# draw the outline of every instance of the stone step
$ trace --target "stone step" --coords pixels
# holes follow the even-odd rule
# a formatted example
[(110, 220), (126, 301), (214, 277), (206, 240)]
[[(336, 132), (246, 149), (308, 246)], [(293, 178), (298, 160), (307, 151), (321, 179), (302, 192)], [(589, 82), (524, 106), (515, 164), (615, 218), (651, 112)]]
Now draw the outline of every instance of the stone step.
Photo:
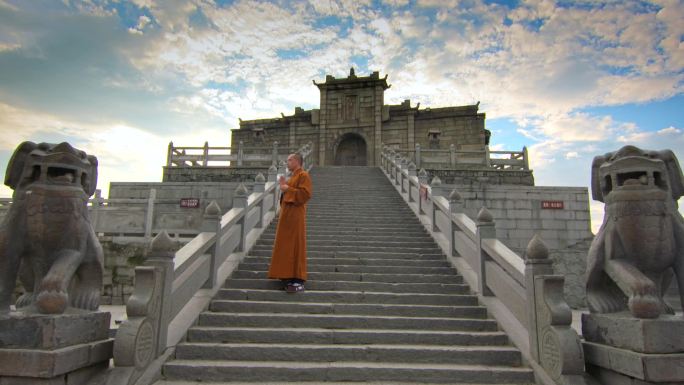
[[(367, 273), (337, 272), (308, 272), (308, 281), (338, 281), (378, 283), (429, 283), (460, 284), (464, 283), (462, 277), (457, 275), (453, 272), (446, 274), (437, 275), (417, 274), (389, 274)], [(232, 278), (243, 279), (267, 279), (267, 271), (254, 271), (241, 269), (232, 273)]]
[[(305, 285), (308, 290), (313, 291), (323, 290), (328, 291), (340, 290), (345, 291), (357, 291), (393, 293), (420, 293), (443, 294), (469, 294), (469, 285), (461, 284), (421, 283), (391, 283), (369, 282), (329, 281), (318, 281), (308, 280)], [(272, 290), (282, 290), (282, 283), (277, 280), (251, 279), (228, 279), (223, 287), (230, 288)]]
[[(332, 247), (332, 246), (353, 247), (375, 247), (398, 248), (408, 248), (419, 249), (423, 248), (434, 249), (435, 245), (433, 240), (420, 240), (414, 241), (402, 240), (384, 241), (373, 240), (369, 241), (349, 239), (344, 240), (342, 239), (335, 240), (329, 239), (323, 240), (307, 238), (307, 248), (313, 248), (317, 246)], [(265, 238), (256, 243), (255, 247), (272, 245), (273, 239)]]
[(449, 318), (439, 317), (411, 317), (389, 316), (368, 316), (360, 317), (356, 315), (277, 313), (270, 314), (256, 313), (233, 313), (205, 312), (200, 315), (198, 325), (203, 326), (222, 326), (229, 325), (235, 327), (243, 326), (250, 327), (315, 328), (338, 329), (395, 329), (465, 331), (497, 331), (497, 323), (490, 319)]
[[(307, 261), (312, 261), (316, 259), (334, 258), (341, 259), (390, 259), (394, 260), (398, 259), (415, 260), (436, 260), (445, 261), (445, 256), (441, 253), (441, 249), (437, 250), (406, 252), (406, 249), (399, 249), (402, 251), (378, 251), (356, 250), (345, 251), (337, 250), (333, 248), (326, 251), (307, 249)], [(271, 257), (272, 247), (264, 246), (254, 247), (249, 252), (249, 256), (260, 257)]]
[(284, 380), (299, 383), (303, 381), (318, 381), (322, 382), (335, 381), (405, 381), (416, 383), (453, 383), (456, 378), (460, 384), (486, 384), (511, 384), (534, 383), (533, 372), (527, 368), (496, 366), (440, 364), (419, 364), (371, 362), (291, 362), (278, 360), (274, 361), (174, 360), (164, 365), (163, 374), (172, 378), (205, 382), (210, 381), (250, 381), (259, 382)]
[(247, 344), (231, 343), (196, 342), (192, 343), (181, 343), (176, 347), (175, 358), (180, 359), (204, 360), (261, 361), (345, 362), (343, 361), (395, 362), (441, 364), (500, 365), (520, 366), (520, 352), (513, 348), (502, 346), (493, 347), (489, 346), (471, 346), (386, 345), (382, 344), (374, 345), (341, 345), (329, 344), (325, 345), (311, 344), (259, 344), (253, 343)]
[[(169, 380), (159, 380), (153, 384), (156, 385), (196, 385), (200, 384), (207, 385), (223, 385), (227, 384), (234, 385), (253, 385), (258, 383), (260, 385), (362, 385), (416, 385), (416, 382), (393, 381), (390, 383), (386, 382), (366, 381), (359, 382), (355, 381), (346, 381), (342, 382), (330, 381), (302, 381), (292, 382), (288, 381), (266, 382), (262, 381), (252, 382), (232, 381), (228, 382), (222, 381), (218, 382), (210, 381), (185, 381), (181, 380), (177, 381)], [(429, 383), (421, 382), (420, 385), (437, 385), (437, 383)], [(470, 383), (467, 385), (485, 385), (483, 384), (476, 384)], [(518, 384), (521, 385), (536, 385), (532, 383), (533, 384)]]
[[(319, 228), (313, 228), (309, 226), (307, 229), (307, 236), (318, 235), (334, 235), (339, 234), (340, 236), (355, 235), (372, 235), (381, 236), (392, 235), (399, 236), (407, 234), (413, 236), (427, 235), (427, 233), (422, 226), (417, 226), (413, 229), (409, 228), (373, 228), (360, 226), (334, 229), (317, 227)], [(271, 236), (275, 236), (275, 227), (265, 230), (262, 235)]]
[(478, 306), (432, 306), (412, 304), (404, 305), (333, 303), (316, 303), (312, 302), (306, 303), (267, 301), (246, 301), (224, 300), (213, 300), (210, 306), (210, 311), (219, 312), (244, 313), (289, 313), (312, 314), (332, 314), (364, 316), (369, 315), (416, 317), (451, 317), (481, 319), (486, 317), (486, 308)]
[[(351, 265), (362, 266), (374, 266), (378, 267), (385, 266), (399, 266), (446, 267), (450, 266), (441, 254), (433, 257), (424, 255), (419, 259), (412, 255), (408, 257), (399, 254), (399, 258), (392, 258), (381, 253), (382, 258), (374, 258), (371, 256), (366, 256), (370, 253), (355, 253), (363, 256), (349, 256), (339, 255), (333, 256), (334, 253), (316, 253), (319, 255), (313, 255), (309, 253), (307, 257), (307, 266), (327, 265), (332, 266), (347, 266)], [(270, 264), (271, 258), (271, 253), (262, 252), (260, 256), (252, 254), (244, 258), (244, 263), (255, 263)]]
[(256, 343), (301, 344), (406, 344), (457, 346), (488, 346), (507, 345), (508, 337), (502, 332), (477, 332), (404, 330), (366, 329), (333, 329), (313, 328), (309, 329), (299, 328), (283, 328), (215, 327), (195, 326), (188, 331), (188, 342)]
[[(450, 267), (434, 267), (412, 266), (378, 266), (356, 265), (326, 265), (314, 263), (310, 259), (307, 264), (308, 273), (331, 272), (353, 273), (398, 274), (456, 274), (456, 270)], [(266, 271), (269, 269), (269, 263), (243, 263), (239, 265), (239, 270)]]
[[(320, 242), (327, 241), (341, 241), (390, 242), (398, 240), (396, 234), (375, 235), (373, 234), (359, 234), (356, 232), (353, 234), (344, 235), (336, 234), (325, 234), (307, 235), (307, 243), (318, 241)], [(405, 234), (401, 236), (401, 240), (410, 242), (423, 241), (433, 241), (428, 234), (417, 234), (412, 235), (410, 234)], [(270, 234), (262, 234), (256, 244), (263, 244), (267, 243), (272, 244), (275, 238), (275, 232), (271, 232)]]
[[(326, 252), (341, 254), (358, 252), (375, 253), (377, 254), (382, 253), (391, 255), (404, 254), (420, 255), (427, 254), (437, 254), (441, 252), (440, 248), (433, 244), (433, 247), (411, 247), (359, 246), (347, 246), (325, 245), (307, 245), (307, 253)], [(263, 246), (253, 246), (252, 251), (256, 252), (265, 250), (270, 252), (272, 248), (265, 245)]]
[(286, 301), (300, 303), (345, 303), (368, 304), (410, 304), (456, 306), (473, 306), (478, 305), (477, 297), (469, 294), (437, 294), (415, 293), (392, 293), (352, 291), (328, 291), (322, 290), (310, 291), (294, 296), (281, 290), (268, 290), (246, 289), (222, 288), (214, 299), (221, 300), (277, 301)]

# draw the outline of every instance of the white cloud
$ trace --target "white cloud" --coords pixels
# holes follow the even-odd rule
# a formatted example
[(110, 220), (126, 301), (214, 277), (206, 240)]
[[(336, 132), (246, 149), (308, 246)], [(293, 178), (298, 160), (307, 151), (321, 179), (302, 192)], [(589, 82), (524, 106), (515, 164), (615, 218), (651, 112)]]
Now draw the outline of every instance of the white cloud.
[(17, 44), (4, 43), (0, 42), (0, 53), (2, 53), (4, 51), (10, 51), (17, 50), (21, 48), (21, 45)]
[[(165, 164), (167, 146), (171, 138), (182, 146), (199, 146), (208, 140), (211, 146), (226, 146), (228, 141), (227, 134), (224, 130), (206, 129), (183, 133), (170, 138), (141, 129), (114, 122), (102, 122), (95, 124), (91, 122), (66, 121), (56, 116), (42, 114), (0, 103), (0, 150), (12, 151), (23, 141), (45, 142), (67, 141), (75, 147), (97, 157), (99, 162), (99, 173), (98, 188), (102, 189), (106, 197), (111, 181), (161, 181), (161, 166)], [(11, 190), (3, 185), (0, 189), (0, 196), (11, 196)]]
[(579, 157), (578, 156), (578, 152), (574, 151), (570, 151), (565, 154), (565, 158), (567, 159), (571, 159)]
[(673, 126), (669, 126), (669, 127), (662, 129), (658, 131), (657, 132), (658, 135), (664, 135), (681, 134), (682, 132), (682, 130), (674, 127)]

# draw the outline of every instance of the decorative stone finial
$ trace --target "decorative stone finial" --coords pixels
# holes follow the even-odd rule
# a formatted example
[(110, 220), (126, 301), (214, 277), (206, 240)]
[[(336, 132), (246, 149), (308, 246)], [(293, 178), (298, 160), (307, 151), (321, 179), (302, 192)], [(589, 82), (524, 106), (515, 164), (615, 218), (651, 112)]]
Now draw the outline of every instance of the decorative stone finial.
[(493, 217), (491, 213), (487, 208), (483, 206), (479, 211), (477, 217), (477, 221), (481, 223), (486, 223), (493, 222)]
[(548, 259), (549, 255), (549, 251), (547, 247), (537, 232), (530, 241), (527, 246), (525, 256), (526, 254), (526, 259), (535, 260), (541, 260)]
[(163, 230), (153, 238), (149, 245), (149, 250), (153, 252), (162, 252), (175, 251), (176, 247), (175, 243), (170, 237), (166, 230)]
[(430, 184), (430, 185), (434, 187), (435, 186), (441, 186), (442, 182), (440, 178), (437, 176), (435, 176), (432, 180)]
[(277, 168), (274, 162), (269, 168), (269, 173), (277, 173)]
[(416, 166), (415, 163), (411, 162), (409, 162), (408, 167), (408, 168), (410, 171), (414, 171), (416, 170)]
[(462, 197), (459, 192), (455, 189), (453, 189), (448, 197), (450, 202), (458, 202), (462, 201)]
[(235, 196), (243, 197), (248, 195), (248, 190), (244, 184), (245, 183), (240, 183), (237, 187), (235, 191)]
[(421, 168), (418, 173), (418, 176), (421, 177), (427, 178), (428, 176), (427, 171), (423, 168)]
[(265, 179), (266, 180), (263, 174), (262, 173), (258, 173), (255, 178), (255, 182), (260, 183), (265, 183)]
[(212, 199), (211, 203), (205, 208), (204, 216), (214, 216), (219, 215), (221, 211), (220, 207), (216, 201)]

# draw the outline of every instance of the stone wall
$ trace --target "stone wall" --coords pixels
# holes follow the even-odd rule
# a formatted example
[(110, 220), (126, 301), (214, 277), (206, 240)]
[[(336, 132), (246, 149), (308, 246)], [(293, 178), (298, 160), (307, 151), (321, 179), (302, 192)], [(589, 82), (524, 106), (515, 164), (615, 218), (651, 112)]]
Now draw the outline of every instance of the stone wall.
[[(585, 298), (584, 279), (587, 252), (592, 239), (589, 206), (589, 196), (586, 188), (574, 187), (556, 187), (495, 185), (465, 186), (443, 185), (447, 195), (456, 187), (463, 199), (463, 212), (472, 218), (476, 218), (479, 210), (484, 206), (492, 213), (496, 224), (497, 237), (519, 255), (523, 256), (527, 245), (535, 233), (538, 233), (549, 248), (551, 257), (554, 261), (554, 272), (566, 278), (565, 293), (567, 302), (574, 308), (583, 307)], [(551, 205), (558, 207), (557, 202), (562, 202), (563, 208), (542, 208), (543, 202), (555, 202)]]
[(203, 167), (199, 166), (187, 167), (163, 167), (163, 182), (181, 182), (185, 183), (192, 182), (196, 183), (201, 182), (253, 182), (258, 174), (261, 173), (266, 176), (268, 172), (270, 166), (255, 166), (251, 167), (247, 166), (239, 167)]
[(141, 265), (144, 260), (145, 251), (147, 246), (147, 243), (137, 243), (119, 244), (101, 237), (100, 242), (103, 248), (105, 264), (105, 272), (103, 278), (103, 285), (101, 299), (101, 304), (106, 305), (124, 305), (133, 291), (134, 277), (134, 271), (136, 266)]
[(454, 168), (446, 169), (426, 169), (429, 179), (427, 180), (432, 180), (437, 175), (443, 183), (458, 186), (467, 186), (478, 189), (485, 189), (489, 186), (496, 185), (511, 185), (534, 186), (534, 178), (532, 170), (502, 170), (484, 169), (480, 166), (462, 166), (460, 164), (458, 169)]

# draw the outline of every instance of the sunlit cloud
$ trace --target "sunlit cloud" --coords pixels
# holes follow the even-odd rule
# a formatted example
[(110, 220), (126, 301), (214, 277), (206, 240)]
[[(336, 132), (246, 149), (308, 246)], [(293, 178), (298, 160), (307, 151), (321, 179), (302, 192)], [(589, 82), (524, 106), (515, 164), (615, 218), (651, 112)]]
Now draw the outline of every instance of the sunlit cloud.
[[(495, 130), (495, 148), (501, 150), (527, 147), (538, 185), (588, 186), (592, 157), (632, 143), (649, 149), (670, 148), (683, 159), (682, 112), (668, 112), (673, 119), (651, 124), (610, 110), (613, 106), (658, 104), (684, 94), (684, 3), (680, 0), (578, 2), (527, 0), (510, 6), (487, 1), (385, 0), (381, 2), (344, 0), (273, 2), (236, 1), (223, 4), (212, 1), (70, 1), (39, 6), (29, 2), (0, 0), (0, 149), (9, 152), (22, 140), (68, 140), (101, 157), (101, 180), (159, 180), (168, 142), (184, 145), (201, 145), (205, 140), (225, 146), (230, 142), (230, 129), (239, 127), (239, 119), (259, 119), (293, 114), (294, 107), (319, 108), (319, 91), (312, 81), (324, 82), (326, 75), (347, 76), (352, 65), (360, 76), (377, 70), (393, 86), (385, 92), (385, 104), (398, 104), (409, 98), (412, 104), (431, 108), (478, 103), (489, 119), (507, 119), (517, 126)], [(118, 138), (136, 138), (130, 145)]]

